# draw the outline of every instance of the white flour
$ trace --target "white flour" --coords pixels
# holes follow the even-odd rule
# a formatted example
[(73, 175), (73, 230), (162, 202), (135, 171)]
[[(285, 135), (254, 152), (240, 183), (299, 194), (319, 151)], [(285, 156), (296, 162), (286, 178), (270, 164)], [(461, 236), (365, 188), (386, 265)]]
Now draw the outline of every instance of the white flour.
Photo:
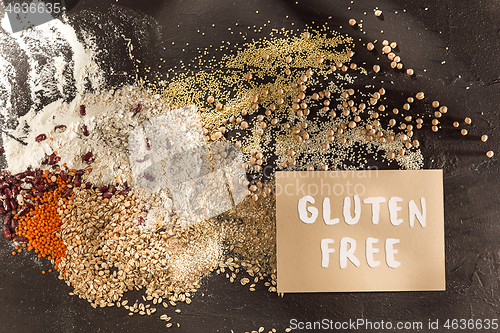
[[(1, 21), (0, 42), (18, 49), (23, 56), (16, 59), (10, 50), (0, 48), (0, 113), (4, 119), (2, 138), (7, 164), (6, 169), (13, 173), (21, 172), (29, 168), (47, 168), (42, 164), (50, 154), (56, 153), (61, 159), (59, 165), (66, 164), (69, 169), (81, 169), (89, 166), (81, 157), (91, 151), (95, 160), (90, 166), (93, 170), (86, 180), (96, 185), (129, 183), (133, 187), (134, 180), (131, 173), (127, 142), (128, 134), (148, 118), (170, 109), (166, 103), (136, 87), (128, 86), (116, 91), (105, 89), (105, 71), (97, 61), (98, 50), (96, 39), (91, 32), (79, 31), (80, 41), (75, 30), (64, 17), (18, 33), (12, 33), (6, 14)], [(148, 206), (149, 212), (145, 217), (145, 227), (158, 225), (170, 221), (173, 202), (164, 191), (159, 191), (156, 203)], [(25, 101), (29, 108), (24, 116), (17, 117), (18, 112), (13, 106), (19, 94), (19, 87), (25, 88), (31, 101)], [(17, 71), (20, 62), (26, 62), (27, 80), (19, 83), (20, 75)], [(139, 191), (140, 198), (145, 202), (155, 193), (151, 191)], [(16, 129), (6, 129), (8, 120), (18, 122)], [(140, 102), (142, 111), (134, 117), (132, 112)], [(35, 137), (42, 134), (47, 135), (45, 140), (36, 143)], [(86, 106), (86, 114), (81, 116), (80, 105)], [(67, 128), (63, 132), (55, 131), (56, 126)], [(84, 124), (90, 134), (85, 137), (83, 129)], [(122, 37), (110, 36), (111, 41)]]
[[(3, 139), (8, 168), (12, 172), (19, 172), (29, 166), (38, 167), (43, 160), (54, 151), (61, 149), (60, 153), (64, 152), (68, 142), (72, 145), (72, 157), (84, 148), (77, 145), (85, 143), (77, 139), (77, 132), (84, 120), (78, 117), (79, 113), (69, 111), (80, 105), (85, 89), (84, 85), (88, 79), (93, 89), (100, 90), (104, 82), (104, 75), (95, 62), (94, 51), (92, 46), (85, 48), (78, 40), (74, 29), (68, 24), (64, 23), (60, 20), (53, 20), (37, 27), (16, 33), (12, 33), (7, 15), (2, 18), (1, 26), (8, 34), (1, 37), (10, 43), (14, 42), (23, 51), (28, 60), (28, 83), (33, 104), (28, 113), (19, 119), (19, 126), (11, 134), (29, 144), (25, 146), (3, 134)], [(2, 91), (2, 99), (6, 101), (4, 105), (0, 105), (2, 115), (7, 119), (15, 116), (11, 101), (14, 97), (11, 82), (16, 80), (16, 72), (5, 54), (2, 54), (0, 72)], [(55, 125), (65, 125), (69, 128), (64, 135), (53, 135), (53, 141), (47, 140), (41, 143), (35, 143), (35, 136), (44, 133), (49, 137)], [(72, 81), (76, 90), (76, 97), (69, 105), (63, 102), (65, 91)], [(54, 99), (59, 98), (42, 109), (38, 110), (41, 106), (40, 95)], [(89, 123), (96, 112), (90, 112), (90, 116), (85, 120)], [(25, 128), (29, 129), (27, 134)]]
[[(130, 156), (128, 152), (128, 136), (147, 119), (169, 110), (169, 106), (164, 101), (155, 98), (145, 90), (132, 86), (127, 86), (120, 90), (102, 91), (95, 94), (88, 94), (83, 97), (78, 96), (70, 103), (66, 103), (61, 100), (52, 103), (37, 113), (31, 111), (24, 116), (19, 118), (19, 126), (11, 133), (17, 136), (27, 124), (32, 130), (24, 140), (29, 144), (25, 145), (15, 140), (8, 140), (4, 147), (9, 171), (16, 173), (26, 170), (29, 165), (34, 168), (43, 167), (42, 163), (51, 154), (55, 152), (61, 157), (60, 165), (66, 163), (67, 167), (73, 169), (81, 169), (89, 166), (81, 157), (91, 151), (95, 160), (90, 166), (93, 170), (86, 180), (96, 185), (109, 184), (121, 184), (125, 182), (132, 186), (136, 183), (130, 168)], [(146, 227), (169, 222), (172, 208), (172, 201), (164, 192), (141, 190), (138, 193), (142, 200), (146, 201), (153, 195), (158, 194), (159, 201), (155, 207), (147, 207), (152, 208), (146, 219)], [(54, 131), (55, 127), (65, 125), (67, 129), (61, 133)], [(48, 139), (38, 142), (34, 139), (41, 134), (45, 134)], [(142, 108), (135, 117), (133, 111), (140, 102)], [(85, 105), (86, 113), (83, 117), (80, 113), (80, 105)], [(85, 124), (90, 134), (85, 137), (82, 128)]]
[[(75, 31), (69, 24), (57, 19), (24, 31), (12, 33), (6, 13), (1, 22), (2, 27), (8, 35), (24, 53), (28, 59), (28, 84), (30, 88), (31, 98), (33, 102), (31, 110), (35, 110), (41, 106), (40, 95), (50, 98), (64, 97), (64, 89), (69, 87), (70, 82), (74, 80), (73, 84), (77, 95), (82, 95), (85, 91), (85, 83), (89, 83), (91, 88), (97, 90), (103, 87), (104, 75), (97, 64), (95, 58), (97, 48), (93, 43), (91, 38), (85, 38), (86, 46), (79, 42)], [(0, 75), (16, 80), (15, 73), (8, 67), (1, 66)], [(6, 108), (2, 110), (3, 115), (10, 110)], [(5, 63), (5, 55), (1, 55)]]
[[(96, 47), (93, 43), (91, 36), (86, 36), (84, 45), (78, 41), (76, 32), (65, 18), (54, 20), (25, 31), (12, 33), (6, 13), (1, 22), (1, 26), (7, 34), (1, 34), (0, 38), (7, 43), (14, 43), (26, 54), (28, 65), (28, 84), (32, 101), (31, 108), (26, 115), (18, 119), (19, 123), (18, 127), (9, 133), (29, 144), (25, 146), (3, 134), (3, 139), (8, 168), (12, 172), (19, 172), (29, 166), (38, 167), (44, 159), (55, 151), (68, 162), (68, 166), (79, 168), (85, 166), (73, 160), (83, 152), (95, 146), (91, 138), (81, 139), (81, 125), (86, 123), (90, 130), (94, 127), (93, 120), (100, 111), (95, 108), (89, 109), (86, 117), (79, 117), (79, 105), (92, 101), (84, 97), (86, 84), (90, 84), (90, 88), (99, 91), (104, 87), (104, 73), (99, 67), (96, 61)], [(15, 117), (15, 113), (12, 109), (12, 101), (14, 93), (11, 82), (17, 79), (16, 72), (11, 60), (4, 51), (0, 56), (0, 94), (4, 103), (0, 105), (0, 111), (5, 118)], [(55, 125), (67, 125), (67, 131), (60, 135), (53, 133)], [(76, 90), (74, 99), (68, 104), (64, 102), (69, 89)], [(35, 142), (35, 136), (44, 133), (50, 138), (42, 143)], [(55, 100), (42, 108), (40, 95)], [(110, 181), (109, 175), (103, 181)]]

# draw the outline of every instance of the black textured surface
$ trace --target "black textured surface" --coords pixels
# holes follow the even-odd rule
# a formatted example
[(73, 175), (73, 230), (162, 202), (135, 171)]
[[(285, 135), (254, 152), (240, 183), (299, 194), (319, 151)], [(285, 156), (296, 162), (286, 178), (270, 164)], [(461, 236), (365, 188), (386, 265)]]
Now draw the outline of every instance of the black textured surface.
[[(148, 65), (155, 68), (160, 57), (164, 58), (163, 68), (173, 67), (198, 55), (197, 47), (217, 46), (221, 41), (242, 42), (238, 34), (231, 35), (227, 30), (238, 22), (241, 30), (247, 30), (249, 39), (263, 37), (267, 33), (252, 34), (247, 26), (261, 26), (269, 20), (272, 28), (302, 29), (305, 23), (327, 21), (331, 27), (354, 37), (359, 51), (361, 44), (356, 39), (365, 41), (386, 39), (398, 42), (403, 63), (418, 73), (414, 79), (387, 70), (389, 62), (382, 63), (383, 72), (376, 79), (392, 94), (399, 92), (406, 96), (423, 90), (430, 100), (437, 99), (449, 107), (443, 130), (436, 133), (428, 131), (418, 134), (422, 143), (426, 168), (443, 168), (445, 196), (446, 292), (430, 292), (289, 294), (282, 298), (266, 292), (261, 285), (254, 293), (219, 276), (208, 277), (191, 305), (179, 304), (182, 314), (176, 316), (171, 307), (167, 311), (182, 327), (170, 329), (179, 332), (241, 332), (255, 330), (262, 326), (283, 331), (293, 317), (304, 322), (327, 318), (338, 322), (362, 318), (373, 321), (422, 321), (426, 327), (428, 320), (500, 318), (500, 225), (498, 155), (489, 160), (484, 152), (498, 148), (500, 67), (499, 63), (500, 5), (496, 0), (394, 1), (300, 0), (298, 5), (293, 1), (263, 0), (238, 0), (112, 1), (106, 4), (96, 1), (78, 1), (69, 13), (75, 25), (97, 25), (94, 21), (85, 19), (90, 11), (101, 16), (99, 30), (111, 29), (111, 18), (132, 36), (142, 38), (136, 53)], [(42, 275), (41, 270), (50, 268), (48, 262), (35, 260), (31, 254), (25, 253), (12, 257), (10, 244), (0, 241), (0, 332), (158, 332), (165, 329), (165, 323), (154, 317), (128, 316), (126, 310), (114, 308), (94, 309), (84, 300), (68, 295), (71, 290), (53, 274)], [(123, 43), (109, 44), (105, 38), (98, 42), (106, 50), (101, 59), (125, 70), (131, 70)], [(450, 124), (455, 120), (463, 120), (467, 115), (473, 119), (469, 136), (463, 137)], [(130, 8), (129, 16), (112, 16), (110, 4)], [(363, 22), (365, 35), (346, 24), (351, 17)], [(127, 81), (126, 77), (110, 73), (109, 84), (117, 84)], [(149, 25), (134, 24), (134, 18), (150, 15)], [(375, 17), (372, 10), (377, 6), (385, 12), (382, 19)], [(489, 140), (484, 144), (478, 139), (480, 134), (489, 134)], [(21, 115), (27, 106), (20, 99), (18, 111)], [(133, 300), (140, 296), (130, 293), (127, 298)], [(29, 99), (20, 89), (18, 95)], [(474, 329), (467, 329), (462, 332), (481, 331)]]

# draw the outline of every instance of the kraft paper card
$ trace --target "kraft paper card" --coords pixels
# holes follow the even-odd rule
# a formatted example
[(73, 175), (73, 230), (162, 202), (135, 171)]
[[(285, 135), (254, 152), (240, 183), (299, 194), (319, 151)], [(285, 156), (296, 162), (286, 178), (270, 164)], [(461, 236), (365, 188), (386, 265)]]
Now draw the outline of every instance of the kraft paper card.
[(394, 171), (369, 169), (357, 171), (322, 171), (276, 172), (277, 216), (277, 292), (321, 292), (445, 290), (444, 216), (443, 199), (443, 170)]

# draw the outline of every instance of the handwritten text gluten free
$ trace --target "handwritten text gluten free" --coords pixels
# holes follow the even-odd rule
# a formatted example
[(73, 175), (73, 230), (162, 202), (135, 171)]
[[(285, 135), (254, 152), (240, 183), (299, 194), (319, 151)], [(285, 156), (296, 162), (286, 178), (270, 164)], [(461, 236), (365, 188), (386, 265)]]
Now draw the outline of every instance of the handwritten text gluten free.
[[(371, 205), (371, 221), (376, 226), (379, 222), (381, 205), (386, 203), (389, 210), (389, 219), (391, 224), (395, 226), (402, 224), (404, 220), (398, 217), (398, 213), (403, 208), (398, 204), (404, 201), (399, 197), (392, 197), (388, 200), (384, 197), (370, 197), (363, 199), (362, 204)], [(300, 220), (304, 223), (309, 224), (315, 223), (319, 215), (319, 211), (314, 205), (316, 201), (312, 195), (304, 195), (298, 202), (298, 211)], [(340, 267), (343, 269), (347, 267), (347, 259), (357, 267), (361, 264), (359, 260), (355, 255), (356, 245), (356, 241), (349, 237), (343, 237), (340, 242), (339, 255)], [(361, 215), (361, 198), (357, 195), (353, 195), (354, 207), (354, 217), (351, 212), (352, 201), (350, 196), (345, 196), (343, 204), (343, 214), (344, 222), (349, 225), (354, 225), (359, 222)], [(420, 210), (414, 200), (408, 201), (409, 223), (410, 227), (414, 228), (416, 218), (419, 222), (421, 227), (425, 229), (426, 223), (426, 201), (424, 197), (420, 197)], [(385, 260), (388, 267), (393, 268), (399, 267), (402, 264), (396, 260), (395, 255), (399, 251), (393, 247), (401, 241), (395, 238), (387, 238), (385, 242)], [(374, 259), (374, 254), (379, 253), (381, 251), (373, 245), (380, 241), (372, 237), (366, 238), (366, 261), (369, 266), (373, 268), (379, 266), (381, 262)], [(322, 267), (327, 268), (329, 265), (330, 254), (336, 251), (328, 246), (336, 241), (329, 238), (323, 238), (321, 243)], [(323, 201), (322, 206), (322, 212), (323, 222), (327, 225), (334, 225), (340, 223), (340, 218), (331, 218), (330, 198), (326, 197)]]

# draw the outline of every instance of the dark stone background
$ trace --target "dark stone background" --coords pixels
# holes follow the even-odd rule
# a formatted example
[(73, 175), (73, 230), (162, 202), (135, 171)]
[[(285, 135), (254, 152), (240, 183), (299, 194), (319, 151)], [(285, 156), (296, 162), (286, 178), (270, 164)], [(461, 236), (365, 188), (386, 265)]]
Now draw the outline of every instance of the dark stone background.
[[(83, 1), (73, 1), (69, 16), (75, 26), (84, 26), (104, 34), (112, 28), (110, 22), (118, 23), (135, 41), (136, 55), (143, 59), (143, 65), (157, 68), (159, 58), (164, 57), (163, 68), (173, 67), (198, 55), (196, 48), (219, 45), (221, 41), (242, 42), (234, 27), (260, 26), (270, 20), (273, 28), (303, 28), (306, 23), (313, 21), (317, 24), (326, 21), (333, 28), (365, 41), (389, 39), (398, 42), (402, 63), (418, 72), (414, 79), (387, 70), (389, 63), (385, 62), (377, 81), (393, 94), (407, 96), (422, 90), (431, 101), (437, 99), (449, 107), (441, 132), (433, 133), (428, 130), (420, 133), (426, 168), (444, 168), (446, 265), (446, 292), (407, 292), (288, 294), (281, 298), (267, 292), (260, 285), (253, 294), (238, 284), (232, 284), (222, 276), (208, 277), (191, 305), (179, 304), (182, 315), (176, 315), (170, 307), (167, 312), (182, 326), (171, 330), (181, 332), (241, 332), (255, 330), (262, 326), (269, 330), (274, 327), (282, 332), (292, 318), (305, 321), (328, 319), (339, 321), (361, 318), (373, 321), (422, 321), (426, 327), (428, 320), (499, 318), (500, 302), (500, 242), (498, 157), (498, 116), (500, 72), (499, 56), (500, 2), (493, 0), (474, 1), (456, 0), (431, 1), (417, 0), (380, 1), (300, 0), (298, 6), (295, 1), (275, 0), (239, 0), (107, 1)], [(158, 332), (166, 329), (164, 323), (154, 317), (128, 316), (126, 310), (114, 308), (94, 309), (84, 300), (68, 295), (71, 290), (54, 274), (42, 275), (41, 271), (49, 268), (49, 264), (36, 262), (31, 254), (11, 256), (11, 245), (1, 241), (0, 249), (0, 332)], [(127, 60), (124, 43), (103, 38), (98, 41), (104, 50), (101, 60), (117, 70), (109, 74), (108, 85), (117, 85), (132, 81), (119, 71), (131, 71), (131, 63)], [(468, 136), (464, 137), (450, 125), (455, 120), (463, 120), (467, 115), (473, 119)], [(350, 18), (363, 19), (365, 35), (346, 24)], [(113, 5), (131, 9), (128, 16), (112, 15)], [(384, 11), (383, 19), (375, 18), (372, 10), (377, 6)], [(148, 24), (137, 24), (136, 17), (152, 16)], [(492, 148), (497, 154), (489, 160), (484, 153)], [(22, 114), (30, 106), (19, 103), (18, 113)], [(263, 37), (266, 33), (254, 34), (248, 32), (249, 39)], [(490, 135), (486, 144), (479, 140), (480, 134)], [(127, 298), (133, 300), (140, 295), (131, 293)], [(232, 27), (235, 35), (229, 33), (227, 27)], [(481, 330), (466, 329), (460, 331), (471, 332)], [(18, 96), (27, 96), (19, 89)]]

